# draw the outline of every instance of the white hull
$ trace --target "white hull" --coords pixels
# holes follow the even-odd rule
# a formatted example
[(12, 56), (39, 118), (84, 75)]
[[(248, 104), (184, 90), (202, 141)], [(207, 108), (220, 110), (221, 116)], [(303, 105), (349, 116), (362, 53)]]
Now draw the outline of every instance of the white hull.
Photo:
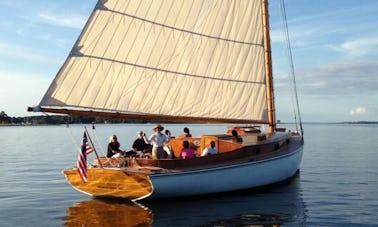
[(257, 187), (271, 184), (279, 182), (289, 178), (294, 175), (299, 168), (301, 162), (303, 151), (303, 145), (296, 150), (289, 154), (269, 159), (224, 167), (176, 173), (152, 175), (150, 177), (153, 187), (153, 193), (147, 198), (162, 198), (175, 197), (190, 196), (239, 190)]
[(119, 197), (137, 200), (148, 198), (154, 199), (193, 196), (225, 192), (254, 188), (280, 182), (292, 177), (299, 168), (303, 153), (303, 141), (301, 137), (289, 137), (285, 134), (279, 134), (271, 137), (269, 143), (264, 143), (242, 147), (216, 155), (185, 160), (181, 159), (162, 159), (158, 160), (148, 159), (122, 158), (111, 160), (126, 167), (108, 167), (117, 163), (103, 162), (105, 168), (94, 167), (88, 169), (88, 181), (84, 183), (80, 177), (76, 168), (70, 169), (64, 171), (68, 182), (76, 189), (90, 195), (98, 197)]

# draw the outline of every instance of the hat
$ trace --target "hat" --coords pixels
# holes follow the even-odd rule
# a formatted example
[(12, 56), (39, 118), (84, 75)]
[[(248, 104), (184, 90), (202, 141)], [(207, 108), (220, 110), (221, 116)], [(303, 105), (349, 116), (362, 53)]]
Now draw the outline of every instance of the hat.
[(165, 128), (159, 124), (157, 125), (153, 128), (154, 130), (157, 129), (163, 130)]

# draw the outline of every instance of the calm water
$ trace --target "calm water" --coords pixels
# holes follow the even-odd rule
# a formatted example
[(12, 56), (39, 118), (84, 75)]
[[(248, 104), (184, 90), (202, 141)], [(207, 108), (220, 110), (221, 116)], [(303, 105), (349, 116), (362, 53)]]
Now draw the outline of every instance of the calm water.
[[(286, 226), (378, 226), (378, 125), (335, 125), (327, 124), (317, 125), (305, 124), (305, 148), (300, 174), (287, 184), (264, 190), (213, 196), (204, 198), (169, 201), (145, 202), (134, 204), (126, 201), (93, 199), (73, 189), (67, 184), (61, 171), (65, 168), (74, 166), (76, 161), (76, 150), (83, 132), (83, 125), (73, 125), (68, 129), (64, 126), (12, 127), (0, 127), (0, 181), (0, 226), (175, 226), (248, 226), (262, 224), (268, 226), (276, 224)], [(120, 139), (121, 147), (128, 149), (136, 135), (136, 130), (143, 129), (150, 135), (152, 125), (99, 125), (94, 132), (90, 130), (99, 150), (105, 148), (110, 135), (116, 133)], [(190, 125), (193, 135), (223, 131), (227, 128), (223, 125), (214, 126)], [(181, 134), (183, 125), (165, 125), (176, 135)]]

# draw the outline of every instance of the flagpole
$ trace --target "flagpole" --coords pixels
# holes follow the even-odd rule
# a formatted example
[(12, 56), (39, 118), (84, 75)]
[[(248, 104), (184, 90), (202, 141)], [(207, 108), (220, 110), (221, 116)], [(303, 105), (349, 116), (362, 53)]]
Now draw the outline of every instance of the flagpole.
[(93, 149), (97, 158), (101, 168), (103, 168), (103, 166), (96, 150), (94, 146), (90, 136), (87, 130), (86, 126), (83, 128), (85, 128), (85, 132)]

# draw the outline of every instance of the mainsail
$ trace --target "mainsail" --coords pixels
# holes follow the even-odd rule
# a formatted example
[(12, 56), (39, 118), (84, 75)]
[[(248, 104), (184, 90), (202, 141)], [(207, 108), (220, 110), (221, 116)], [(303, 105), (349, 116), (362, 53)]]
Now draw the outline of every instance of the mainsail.
[(266, 78), (267, 61), (266, 56), (266, 34), (264, 30), (263, 8), (265, 3), (260, 0), (99, 0), (82, 32), (69, 55), (39, 105), (41, 111), (76, 114), (152, 120), (207, 122), (268, 122), (268, 99), (272, 99), (267, 88), (271, 86)]

